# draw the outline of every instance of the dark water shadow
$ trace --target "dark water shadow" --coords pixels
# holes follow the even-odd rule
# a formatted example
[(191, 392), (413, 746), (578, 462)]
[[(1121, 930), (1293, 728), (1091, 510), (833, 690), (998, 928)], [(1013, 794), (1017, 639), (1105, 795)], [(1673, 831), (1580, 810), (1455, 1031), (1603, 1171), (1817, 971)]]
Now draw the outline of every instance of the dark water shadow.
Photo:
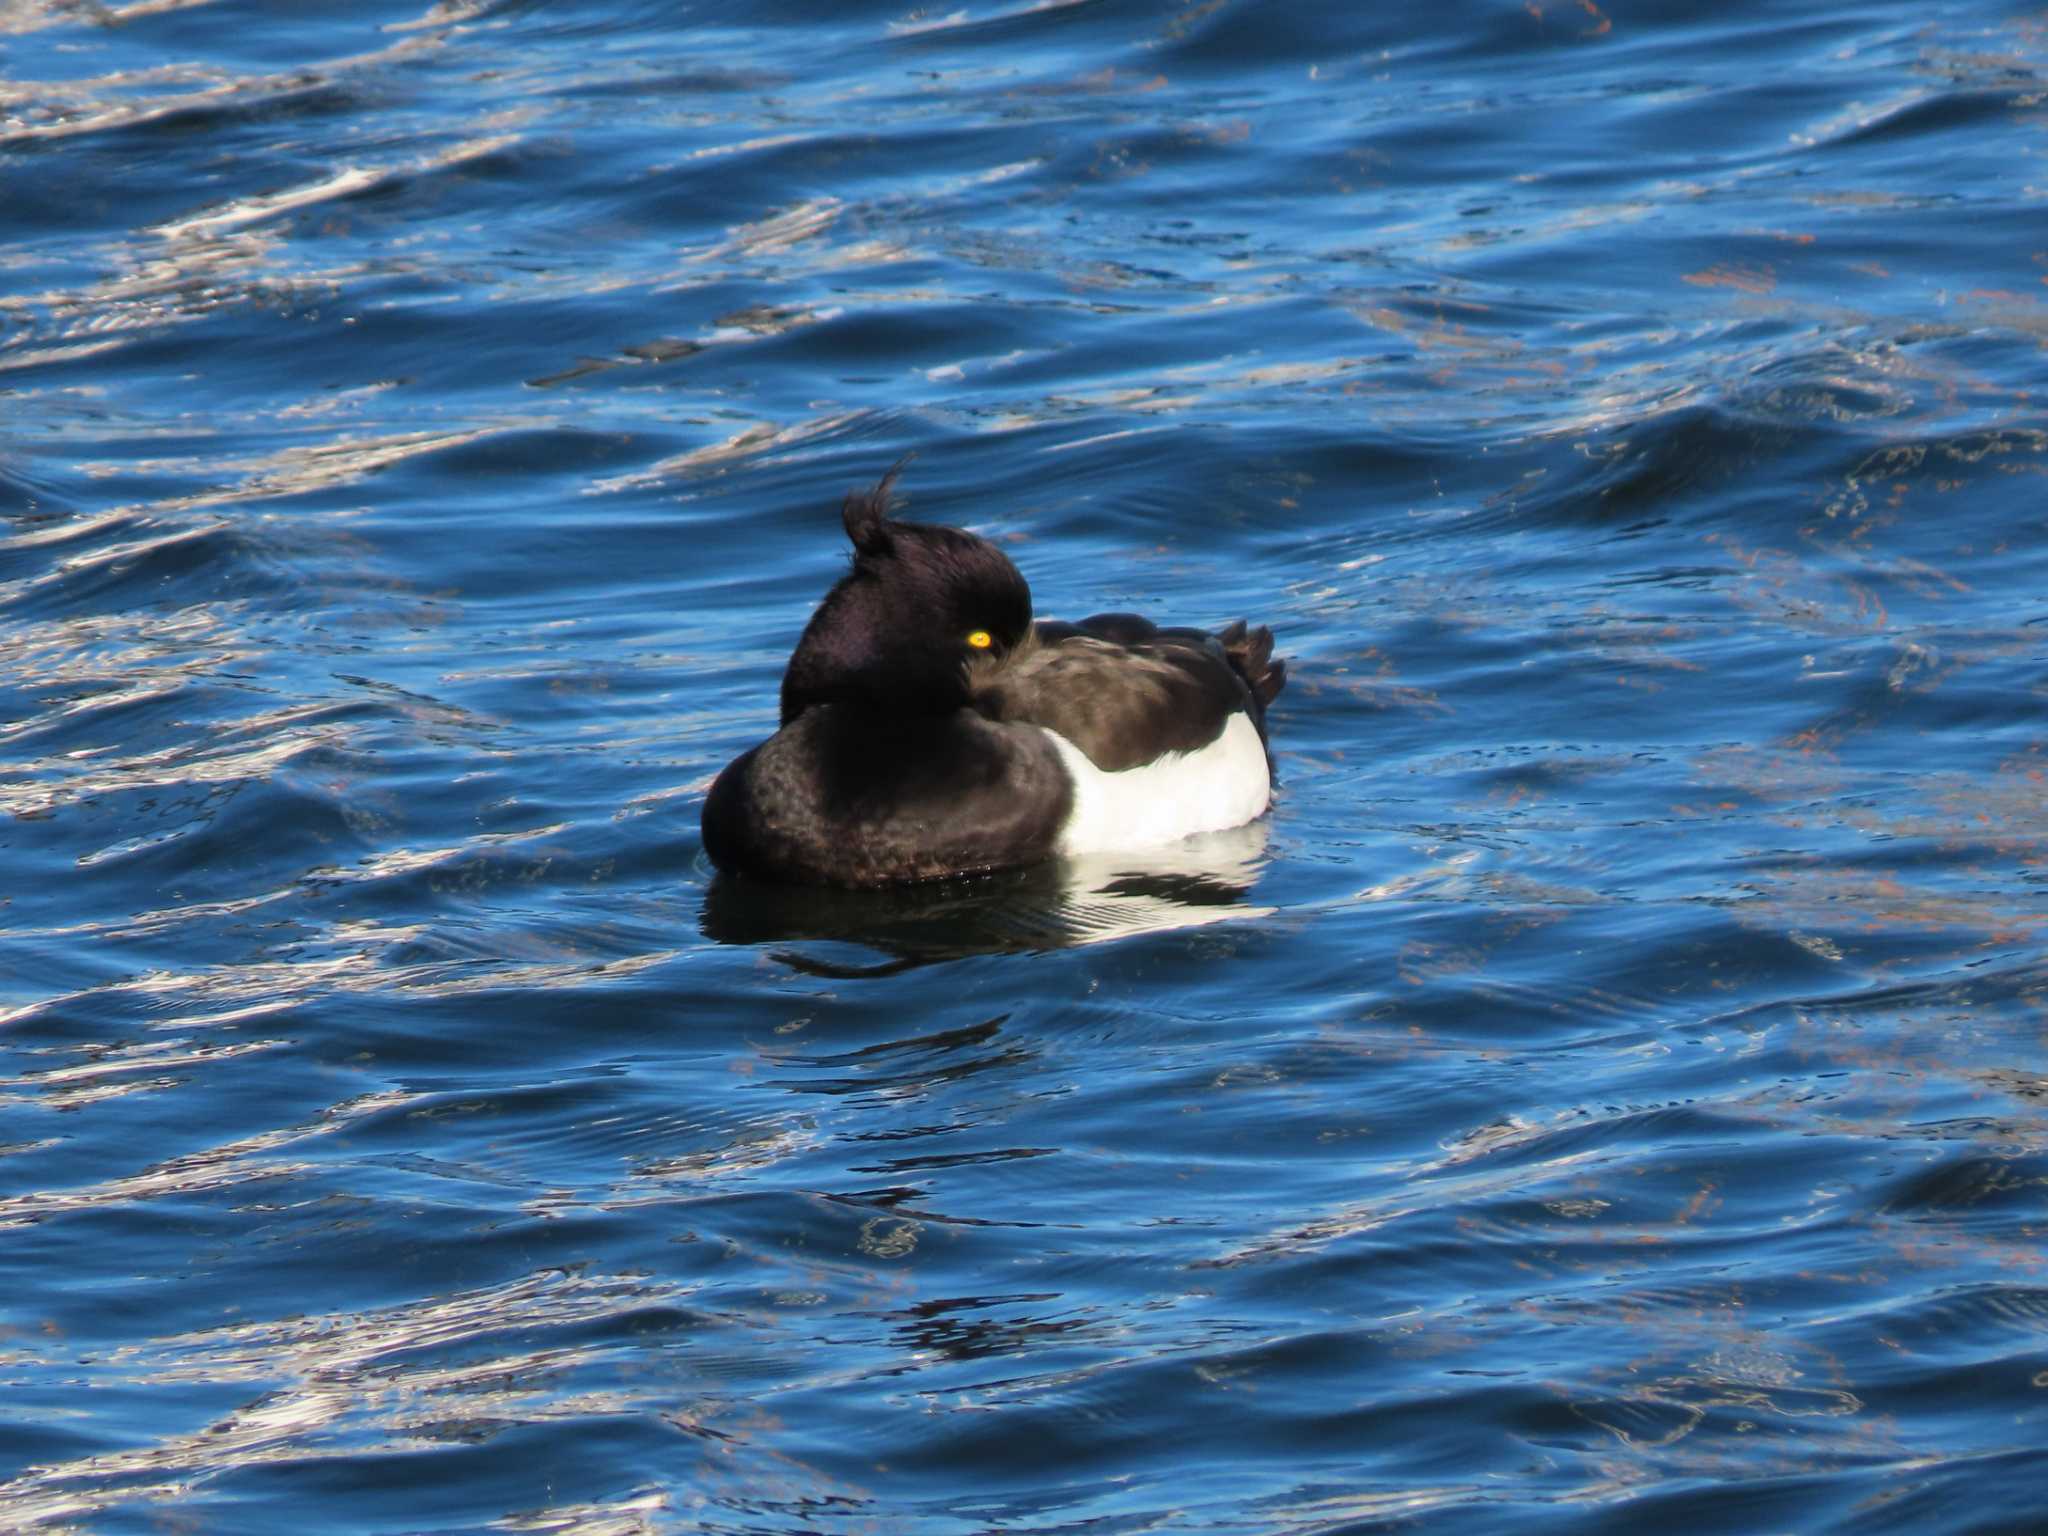
[(857, 892), (782, 886), (719, 873), (707, 889), (699, 928), (713, 942), (742, 945), (819, 942), (861, 945), (888, 957), (862, 965), (795, 950), (778, 950), (774, 958), (806, 974), (838, 978), (883, 977), (940, 961), (990, 954), (1047, 951), (1266, 915), (1274, 911), (1250, 900), (1265, 859), (1268, 825), (1264, 821), (1138, 853), (1057, 861), (1028, 869), (885, 890)]

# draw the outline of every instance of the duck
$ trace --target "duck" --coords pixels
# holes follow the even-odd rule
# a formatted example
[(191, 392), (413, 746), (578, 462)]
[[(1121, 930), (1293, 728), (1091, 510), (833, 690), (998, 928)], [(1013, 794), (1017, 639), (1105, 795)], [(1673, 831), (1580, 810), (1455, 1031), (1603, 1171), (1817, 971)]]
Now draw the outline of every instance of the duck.
[(877, 888), (987, 873), (1064, 858), (1131, 852), (1249, 823), (1268, 812), (1275, 785), (1266, 714), (1287, 678), (1270, 629), (1238, 620), (1219, 630), (1161, 626), (1133, 613), (1105, 613), (1069, 622), (1035, 618), (1029, 586), (1013, 561), (990, 540), (967, 530), (896, 517), (899, 462), (874, 487), (846, 494), (840, 513), (853, 558), (805, 625), (780, 682), (780, 728), (718, 773), (702, 807), (703, 850), (726, 873), (789, 885)]

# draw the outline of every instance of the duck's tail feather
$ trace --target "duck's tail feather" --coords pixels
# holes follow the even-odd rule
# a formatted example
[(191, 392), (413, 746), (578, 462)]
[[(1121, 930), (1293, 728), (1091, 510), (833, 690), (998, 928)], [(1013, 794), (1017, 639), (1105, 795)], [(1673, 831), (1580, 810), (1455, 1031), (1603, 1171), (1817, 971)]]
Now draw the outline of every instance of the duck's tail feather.
[(1273, 657), (1273, 635), (1267, 626), (1250, 627), (1242, 618), (1228, 626), (1217, 635), (1233, 668), (1249, 687), (1263, 712), (1282, 691), (1286, 678), (1285, 662)]

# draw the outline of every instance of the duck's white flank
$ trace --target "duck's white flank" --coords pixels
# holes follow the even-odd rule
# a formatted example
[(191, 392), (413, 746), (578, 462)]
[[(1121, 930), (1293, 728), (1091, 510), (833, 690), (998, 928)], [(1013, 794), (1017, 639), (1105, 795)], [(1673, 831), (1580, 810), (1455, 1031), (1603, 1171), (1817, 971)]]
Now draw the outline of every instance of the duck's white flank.
[(1144, 766), (1110, 774), (1098, 769), (1081, 751), (1055, 732), (1046, 731), (1058, 750), (1074, 786), (1074, 809), (1060, 837), (1058, 852), (1070, 856), (1157, 846), (1188, 836), (1242, 825), (1262, 814), (1270, 803), (1271, 781), (1265, 749), (1249, 716), (1238, 712), (1215, 741), (1197, 751), (1167, 755)]

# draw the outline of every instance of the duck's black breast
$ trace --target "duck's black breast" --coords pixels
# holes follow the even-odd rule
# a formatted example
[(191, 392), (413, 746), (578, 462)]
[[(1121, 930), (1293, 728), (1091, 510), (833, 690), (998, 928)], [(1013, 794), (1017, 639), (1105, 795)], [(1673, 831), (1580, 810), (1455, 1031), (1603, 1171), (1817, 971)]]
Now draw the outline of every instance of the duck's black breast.
[(1051, 740), (1030, 726), (989, 720), (967, 709), (939, 716), (885, 716), (841, 703), (810, 707), (770, 739), (729, 765), (713, 784), (702, 815), (706, 851), (720, 866), (779, 881), (867, 887), (1022, 865), (1050, 857), (1072, 805), (1072, 788)]
[(1226, 651), (1225, 639), (1197, 629), (1159, 627), (1133, 614), (1104, 614), (1075, 622), (1039, 621), (1028, 644), (1015, 655), (978, 673), (973, 680), (975, 707), (991, 720), (1043, 726), (1072, 742), (1098, 769), (1112, 773), (1142, 766), (1165, 754), (1197, 751), (1218, 739), (1233, 713), (1248, 713), (1264, 735), (1262, 702)]

